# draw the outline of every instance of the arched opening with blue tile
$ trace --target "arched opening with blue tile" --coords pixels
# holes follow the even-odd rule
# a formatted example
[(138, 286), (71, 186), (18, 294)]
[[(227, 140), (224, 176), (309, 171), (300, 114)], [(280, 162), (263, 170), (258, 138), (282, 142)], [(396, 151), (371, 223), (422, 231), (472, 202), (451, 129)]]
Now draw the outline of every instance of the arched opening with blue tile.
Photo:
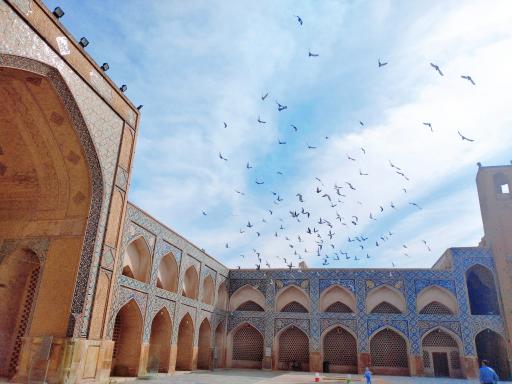
[(333, 285), (326, 289), (321, 293), (319, 301), (319, 306), (320, 312), (354, 313), (356, 306), (356, 302), (354, 294), (347, 289), (338, 285)]
[(374, 333), (370, 340), (370, 347), (371, 369), (374, 373), (388, 375), (392, 375), (405, 376), (410, 374), (409, 367), (409, 362), (408, 345), (406, 337), (396, 330), (388, 327), (386, 327)]
[(172, 320), (167, 308), (162, 308), (154, 317), (151, 326), (149, 350), (149, 355), (147, 365), (147, 372), (164, 373), (169, 372), (170, 346), (172, 333)]
[(232, 295), (230, 299), (230, 307), (233, 311), (237, 310), (244, 311), (263, 311), (265, 304), (265, 298), (263, 294), (259, 290), (248, 284), (246, 284), (235, 291)]
[(227, 366), (231, 368), (240, 368), (261, 369), (262, 365), (264, 346), (264, 339), (262, 333), (248, 322), (243, 322), (230, 332), (228, 336)]
[(438, 327), (425, 334), (421, 340), (423, 364), (426, 376), (441, 377), (462, 377), (461, 350), (461, 342), (458, 336), (452, 332), (442, 327)]
[(366, 300), (366, 309), (369, 314), (375, 313), (398, 314), (406, 312), (406, 302), (403, 293), (397, 289), (388, 285), (382, 285), (371, 290), (368, 294)]
[(417, 296), (416, 303), (418, 314), (440, 315), (452, 315), (457, 313), (458, 303), (454, 295), (446, 289), (436, 285), (435, 285), (424, 288)]
[(499, 315), (500, 312), (494, 277), (492, 272), (487, 268), (477, 263), (466, 271), (466, 281), (471, 313), (473, 315)]
[(295, 325), (291, 325), (279, 331), (275, 337), (274, 347), (277, 358), (275, 368), (279, 370), (309, 371), (309, 336)]
[(329, 372), (342, 373), (357, 373), (358, 369), (357, 340), (354, 333), (341, 325), (333, 325), (324, 331), (321, 339), (322, 341), (322, 360), (324, 364), (328, 364)]
[(300, 288), (295, 285), (291, 285), (281, 289), (276, 295), (276, 312), (310, 312), (310, 301), (309, 296), (304, 290)]
[(510, 368), (508, 364), (508, 357), (506, 343), (505, 339), (497, 333), (489, 329), (485, 329), (476, 335), (475, 339), (475, 343), (477, 351), (477, 354), (479, 361), (486, 360), (490, 363), (488, 365), (496, 371), (501, 380), (510, 380)]

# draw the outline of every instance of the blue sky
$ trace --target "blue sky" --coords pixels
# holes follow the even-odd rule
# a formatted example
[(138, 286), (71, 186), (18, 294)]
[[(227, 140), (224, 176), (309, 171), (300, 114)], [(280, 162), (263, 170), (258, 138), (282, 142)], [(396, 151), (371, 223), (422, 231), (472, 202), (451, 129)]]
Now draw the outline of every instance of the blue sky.
[[(285, 267), (283, 257), (297, 265), (299, 255), (311, 266), (344, 267), (428, 267), (450, 246), (475, 246), (483, 235), (475, 184), (476, 161), (488, 165), (510, 163), (512, 139), (512, 75), (512, 4), (508, 1), (453, 1), (433, 2), (349, 1), (217, 1), (122, 1), (86, 1), (44, 1), (50, 9), (59, 4), (66, 13), (61, 22), (78, 38), (85, 35), (91, 43), (86, 49), (98, 63), (109, 62), (109, 75), (118, 84), (128, 84), (127, 94), (136, 105), (144, 104), (130, 194), (130, 200), (229, 266), (254, 267), (258, 262), (256, 252), (273, 267)], [(311, 213), (310, 219), (301, 214), (299, 223), (288, 212), (303, 208)], [(397, 174), (388, 161), (403, 169), (409, 180)], [(317, 228), (321, 237), (307, 234), (306, 227)], [(476, 140), (462, 142), (456, 131)], [(431, 61), (441, 66), (442, 77), (430, 65)], [(350, 258), (337, 258), (334, 252), (347, 252)], [(460, 75), (472, 75), (475, 87)], [(321, 216), (333, 225), (317, 224)], [(324, 193), (328, 193), (336, 206), (332, 208)], [(288, 107), (279, 113), (276, 101)], [(431, 121), (434, 132), (421, 123)], [(333, 185), (343, 186), (338, 197)], [(368, 240), (347, 242), (357, 236)], [(318, 242), (322, 242), (322, 252), (317, 256)], [(388, 65), (378, 68), (378, 58)], [(301, 15), (302, 27), (294, 15)], [(275, 192), (284, 200), (277, 203)], [(302, 193), (304, 204), (295, 194)], [(319, 57), (308, 57), (309, 50)], [(219, 159), (219, 151), (228, 161)]]

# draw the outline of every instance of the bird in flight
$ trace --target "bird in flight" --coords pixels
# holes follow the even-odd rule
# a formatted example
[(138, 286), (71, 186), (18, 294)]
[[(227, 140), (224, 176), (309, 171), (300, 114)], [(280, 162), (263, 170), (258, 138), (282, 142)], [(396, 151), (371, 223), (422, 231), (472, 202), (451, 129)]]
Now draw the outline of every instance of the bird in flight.
[(262, 124), (266, 124), (266, 121), (261, 120), (260, 116), (258, 116), (258, 121), (257, 119), (258, 123)]
[(304, 201), (303, 202), (303, 198), (302, 194), (298, 193), (295, 195), (299, 198), (299, 202), (303, 203)]
[(261, 100), (263, 101), (268, 97), (269, 93), (268, 91), (266, 94), (265, 92), (265, 94), (261, 96)]
[(205, 216), (208, 214), (204, 211), (202, 211), (202, 214)]
[(365, 153), (366, 155), (366, 151), (365, 148), (362, 147), (360, 148), (364, 155)]
[(225, 161), (228, 161), (228, 159), (222, 156), (222, 155), (219, 151), (219, 158)]
[(246, 167), (247, 169), (251, 169), (254, 167), (250, 166), (249, 162), (247, 162)]
[(264, 183), (264, 181), (260, 181), (256, 180), (255, 183), (259, 185), (265, 184)]
[(462, 78), (469, 81), (470, 82), (474, 85), (476, 85), (471, 76), (467, 75), (461, 75), (461, 79)]
[(282, 141), (278, 140), (278, 144), (282, 145), (286, 144), (286, 141)]
[(430, 63), (431, 67), (435, 69), (439, 74), (440, 76), (444, 76), (444, 75), (440, 69), (439, 66), (433, 63)]
[(224, 126), (224, 128), (228, 128), (226, 127), (228, 126), (226, 122), (223, 122)]
[(470, 142), (474, 142), (474, 139), (471, 139), (463, 135), (462, 135), (460, 131), (457, 131), (459, 135), (463, 141), (465, 140)]
[(352, 161), (356, 161), (356, 159), (348, 155), (347, 154), (347, 159)]
[(421, 211), (422, 207), (420, 207), (417, 203), (411, 202), (408, 203), (413, 206), (414, 206), (419, 209), (420, 209)]
[(309, 58), (310, 57), (317, 57), (320, 55), (318, 54), (312, 53), (310, 50), (308, 53)]
[(360, 170), (359, 169), (359, 174), (362, 176), (368, 176), (368, 173), (364, 173)]
[(278, 110), (279, 112), (284, 110), (288, 108), (286, 107), (288, 106), (280, 104), (276, 99), (276, 102), (278, 106)]
[(432, 133), (433, 131), (433, 130), (432, 126), (430, 122), (423, 122), (423, 125), (428, 126), (430, 129)]
[(316, 146), (312, 146), (308, 144), (308, 149), (316, 149), (317, 147)]
[(361, 121), (359, 121), (359, 124), (362, 126), (364, 126), (364, 123)]
[(235, 190), (236, 193), (241, 195), (244, 196), (245, 194), (245, 193), (238, 190)]
[(378, 66), (379, 68), (384, 66), (388, 64), (388, 62), (381, 62), (380, 57), (378, 60)]
[(250, 228), (254, 227), (252, 226), (254, 225), (250, 223), (252, 222), (248, 221), (247, 227)]
[(294, 130), (296, 133), (298, 130), (298, 129), (294, 124), (290, 124), (290, 125)]
[(294, 16), (296, 17), (298, 22), (301, 26), (303, 25), (303, 21), (300, 16), (296, 15)]

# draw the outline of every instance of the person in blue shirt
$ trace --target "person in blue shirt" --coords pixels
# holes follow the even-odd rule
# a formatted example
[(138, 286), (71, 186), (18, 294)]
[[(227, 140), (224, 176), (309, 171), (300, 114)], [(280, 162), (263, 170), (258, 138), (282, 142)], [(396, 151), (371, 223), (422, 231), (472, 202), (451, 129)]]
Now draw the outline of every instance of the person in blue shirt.
[(493, 384), (497, 383), (499, 378), (498, 377), (496, 373), (492, 368), (488, 366), (489, 362), (486, 360), (482, 360), (481, 362), (480, 375), (480, 383), (483, 384)]
[(371, 381), (372, 373), (367, 366), (365, 369), (364, 376), (366, 380), (366, 382), (367, 384), (371, 384)]

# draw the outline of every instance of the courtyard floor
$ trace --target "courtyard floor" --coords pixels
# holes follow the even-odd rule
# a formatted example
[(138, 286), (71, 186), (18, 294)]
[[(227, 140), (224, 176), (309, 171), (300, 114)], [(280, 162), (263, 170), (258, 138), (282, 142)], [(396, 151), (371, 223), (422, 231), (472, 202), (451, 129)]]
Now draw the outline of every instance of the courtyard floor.
[[(208, 371), (180, 372), (170, 376), (155, 376), (144, 380), (139, 379), (135, 382), (147, 382), (148, 380), (155, 384), (159, 383), (180, 384), (305, 384), (314, 382), (314, 374), (307, 372), (283, 372), (269, 371), (247, 370), (227, 370), (220, 369), (213, 371)], [(478, 380), (466, 380), (460, 379), (438, 378), (408, 377), (384, 376), (374, 376), (371, 384), (459, 384), (478, 383)], [(348, 375), (334, 374), (321, 374), (322, 383), (345, 384), (347, 380), (336, 380), (339, 378), (346, 378)], [(350, 375), (354, 384), (365, 383), (361, 375)], [(114, 378), (111, 382), (118, 382)]]

